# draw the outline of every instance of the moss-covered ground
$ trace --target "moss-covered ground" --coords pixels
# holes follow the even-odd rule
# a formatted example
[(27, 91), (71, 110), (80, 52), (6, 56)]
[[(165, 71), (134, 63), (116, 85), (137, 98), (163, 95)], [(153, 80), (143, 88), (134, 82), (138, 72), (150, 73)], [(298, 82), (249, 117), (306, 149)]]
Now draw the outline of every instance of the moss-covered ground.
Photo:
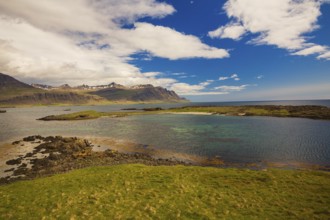
[(223, 169), (207, 167), (183, 166), (159, 166), (155, 167), (136, 164), (105, 167), (95, 167), (73, 171), (68, 173), (27, 181), (22, 181), (0, 186), (0, 219), (330, 219), (330, 173), (318, 171), (307, 171), (274, 169), (259, 171), (244, 169)]
[(101, 117), (105, 116), (114, 117), (122, 117), (132, 115), (158, 114), (175, 113), (206, 113), (226, 115), (235, 116), (261, 116), (284, 117), (295, 117), (317, 119), (321, 119), (330, 120), (330, 108), (322, 106), (286, 106), (263, 105), (259, 106), (230, 106), (208, 107), (190, 106), (179, 108), (174, 108), (166, 110), (157, 110), (157, 109), (150, 111), (151, 110), (128, 112), (104, 112), (88, 111), (80, 112), (58, 115), (53, 115), (42, 118), (41, 120), (75, 120), (92, 119)]

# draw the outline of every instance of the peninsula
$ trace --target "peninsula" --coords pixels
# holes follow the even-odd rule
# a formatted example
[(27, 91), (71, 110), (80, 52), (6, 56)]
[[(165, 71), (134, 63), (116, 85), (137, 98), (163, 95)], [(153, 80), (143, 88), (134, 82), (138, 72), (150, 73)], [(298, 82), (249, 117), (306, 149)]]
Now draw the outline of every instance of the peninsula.
[(173, 108), (165, 110), (160, 108), (147, 109), (143, 109), (134, 111), (124, 112), (104, 112), (88, 111), (78, 112), (66, 114), (56, 115), (52, 115), (41, 118), (39, 120), (49, 121), (54, 120), (78, 120), (95, 119), (101, 117), (122, 117), (136, 115), (163, 114), (199, 114), (214, 115), (237, 116), (261, 116), (284, 117), (294, 117), (315, 119), (319, 119), (330, 120), (330, 108), (323, 106), (287, 106), (265, 105), (255, 105), (251, 106), (248, 105), (244, 106), (211, 106), (207, 107), (201, 106), (189, 106), (178, 108)]

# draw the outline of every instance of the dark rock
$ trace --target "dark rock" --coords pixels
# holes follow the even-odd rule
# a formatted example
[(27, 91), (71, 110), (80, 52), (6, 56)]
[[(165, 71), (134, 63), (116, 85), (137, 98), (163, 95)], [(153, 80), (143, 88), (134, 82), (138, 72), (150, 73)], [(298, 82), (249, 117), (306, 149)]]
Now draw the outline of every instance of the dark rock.
[(104, 154), (109, 157), (116, 157), (118, 155), (118, 151), (110, 150), (112, 149), (108, 149), (104, 151)]
[(55, 137), (51, 136), (47, 136), (49, 137), (44, 138), (44, 141), (49, 142), (53, 142), (55, 139)]
[(15, 159), (9, 160), (5, 163), (8, 165), (16, 165), (21, 163), (22, 159), (20, 158)]
[(74, 140), (75, 139), (70, 137), (68, 138), (61, 138), (61, 141), (67, 143), (73, 142)]
[(10, 168), (12, 169), (8, 169), (3, 172), (11, 172), (15, 170), (15, 168)]
[(148, 111), (157, 111), (164, 110), (160, 107), (155, 107), (157, 108), (144, 108), (141, 110)]
[(13, 176), (25, 175), (28, 170), (27, 168), (21, 167), (23, 168), (19, 168), (14, 171)]
[(61, 159), (61, 155), (57, 153), (52, 153), (54, 152), (50, 153), (49, 157), (47, 157), (51, 160), (57, 160)]
[(11, 145), (16, 145), (20, 143), (20, 141), (15, 141), (11, 143), (13, 144)]
[(28, 142), (30, 142), (35, 141), (36, 137), (34, 136), (30, 136), (23, 138), (23, 141)]
[(27, 164), (26, 163), (22, 163), (18, 168), (23, 168), (27, 167)]
[(40, 167), (43, 168), (49, 166), (51, 162), (47, 159), (49, 158), (44, 158), (40, 159), (36, 159), (32, 161), (34, 161), (33, 164), (33, 168), (39, 167), (40, 169)]
[(136, 108), (122, 108), (124, 109), (120, 109), (123, 110), (139, 110)]
[[(24, 157), (13, 160), (7, 161), (8, 166), (9, 165), (21, 164), (16, 170), (10, 170), (14, 172), (12, 176), (21, 176), (18, 178), (10, 179), (10, 182), (24, 179), (28, 179), (57, 173), (66, 172), (73, 169), (78, 169), (91, 166), (104, 165), (111, 165), (129, 163), (142, 163), (148, 165), (167, 165), (184, 164), (183, 162), (172, 160), (157, 160), (146, 154), (137, 152), (133, 153), (121, 153), (117, 151), (109, 149), (103, 152), (96, 152), (92, 151), (92, 144), (87, 140), (74, 137), (64, 137), (58, 136), (54, 137), (50, 136), (45, 138), (30, 135), (29, 140), (34, 139), (44, 140), (45, 142), (40, 144), (31, 152), (26, 154)], [(32, 165), (30, 170), (26, 168), (28, 164), (24, 163), (22, 164), (22, 158), (29, 158), (29, 163)], [(40, 152), (50, 154), (42, 158), (33, 158)], [(7, 179), (3, 178), (0, 178), (0, 184), (8, 183)]]

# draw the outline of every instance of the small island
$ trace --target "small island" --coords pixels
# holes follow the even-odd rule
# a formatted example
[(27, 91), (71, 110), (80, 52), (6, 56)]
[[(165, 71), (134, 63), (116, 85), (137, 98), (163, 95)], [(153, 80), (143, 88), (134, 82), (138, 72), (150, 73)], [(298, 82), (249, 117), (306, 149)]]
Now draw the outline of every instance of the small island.
[(198, 114), (213, 115), (236, 116), (259, 116), (282, 117), (287, 117), (304, 118), (315, 119), (330, 120), (330, 108), (323, 106), (303, 105), (305, 106), (263, 105), (246, 105), (244, 106), (189, 106), (177, 108), (173, 108), (165, 110), (160, 108), (144, 109), (139, 110), (132, 112), (105, 112), (89, 111), (77, 112), (68, 114), (54, 115), (47, 116), (39, 119), (40, 120), (48, 121), (57, 120), (59, 121), (64, 120), (81, 120), (94, 119), (102, 117), (122, 117), (136, 115), (165, 114)]

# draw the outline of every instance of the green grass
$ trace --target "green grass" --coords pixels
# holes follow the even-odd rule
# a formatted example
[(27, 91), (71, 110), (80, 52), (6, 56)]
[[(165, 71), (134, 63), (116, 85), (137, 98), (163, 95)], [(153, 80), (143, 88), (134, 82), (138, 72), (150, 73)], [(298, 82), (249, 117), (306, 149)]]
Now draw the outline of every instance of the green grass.
[(122, 117), (134, 114), (142, 114), (139, 112), (134, 113), (118, 112), (99, 112), (91, 110), (89, 111), (85, 111), (72, 113), (57, 115), (53, 115), (47, 116), (41, 119), (42, 120), (80, 120), (95, 119), (101, 117)]
[(272, 169), (265, 171), (257, 171), (242, 169), (226, 169), (176, 166), (172, 167), (167, 166), (151, 167), (143, 165), (119, 165), (108, 167), (95, 167), (75, 171), (50, 177), (27, 181), (17, 182), (12, 184), (0, 186), (0, 219), (63, 219), (180, 219), (318, 219), (330, 219), (330, 173), (318, 171), (300, 171)]
[(209, 107), (189, 107), (175, 108), (166, 110), (133, 112), (105, 112), (87, 111), (67, 114), (59, 115), (54, 115), (45, 117), (44, 120), (76, 120), (91, 119), (98, 118), (103, 116), (116, 117), (122, 117), (132, 115), (159, 114), (173, 113), (196, 112), (201, 112), (217, 114), (221, 114), (235, 116), (262, 116), (285, 117), (296, 117), (316, 119), (323, 119), (330, 120), (330, 108), (322, 106), (266, 106), (231, 106)]
[(265, 116), (288, 117), (297, 117), (320, 118), (326, 118), (330, 119), (330, 108), (322, 106), (287, 106), (263, 105), (258, 106), (230, 106), (208, 107), (198, 107), (191, 106), (179, 108), (169, 109), (169, 111), (176, 112), (206, 112), (220, 114), (235, 115), (239, 115), (241, 114), (249, 116)]
[(0, 100), (4, 100), (12, 98), (16, 96), (31, 95), (35, 93), (42, 92), (43, 90), (35, 88), (9, 88), (11, 89), (1, 90), (0, 91)]
[(90, 111), (81, 111), (83, 112), (78, 112), (66, 114), (58, 115), (53, 115), (45, 117), (45, 120), (80, 120), (93, 119), (101, 117), (105, 115), (106, 114), (102, 112)]

